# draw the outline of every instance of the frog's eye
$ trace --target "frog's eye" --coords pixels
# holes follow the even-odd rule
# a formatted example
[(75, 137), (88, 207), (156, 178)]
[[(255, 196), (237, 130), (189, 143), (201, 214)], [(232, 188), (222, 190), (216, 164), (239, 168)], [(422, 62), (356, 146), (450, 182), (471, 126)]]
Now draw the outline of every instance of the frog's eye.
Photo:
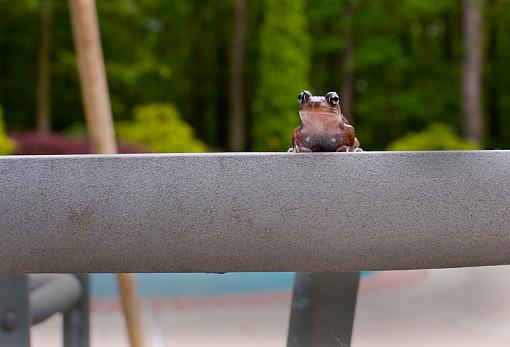
[(339, 97), (337, 93), (335, 92), (328, 92), (325, 97), (328, 103), (332, 104), (333, 105), (337, 105), (339, 102)]
[(298, 96), (298, 100), (301, 104), (302, 103), (308, 100), (312, 95), (310, 92), (305, 90), (306, 91), (301, 92)]

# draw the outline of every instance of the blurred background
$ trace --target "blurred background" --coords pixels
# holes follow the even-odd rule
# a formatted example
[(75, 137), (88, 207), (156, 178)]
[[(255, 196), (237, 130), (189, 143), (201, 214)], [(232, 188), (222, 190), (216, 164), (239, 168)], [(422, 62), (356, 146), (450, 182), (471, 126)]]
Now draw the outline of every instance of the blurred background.
[[(339, 91), (343, 111), (354, 125), (361, 143), (366, 150), (457, 148), (507, 148), (510, 143), (510, 121), (505, 116), (510, 110), (510, 2), (503, 0), (466, 1), (384, 0), (378, 2), (355, 0), (281, 0), (277, 1), (233, 0), (210, 1), (148, 0), (111, 0), (96, 2), (113, 115), (122, 152), (143, 151), (169, 152), (210, 151), (280, 151), (289, 147), (291, 129), (299, 123), (296, 96), (304, 88), (319, 96), (331, 90)], [(3, 112), (2, 134), (15, 140), (14, 147), (0, 141), (2, 153), (86, 152), (84, 118), (67, 1), (49, 0), (0, 0), (0, 102)]]
[[(364, 150), (423, 150), (504, 149), (510, 146), (510, 34), (510, 0), (428, 0), (217, 0), (110, 0), (96, 2), (108, 85), (119, 152), (285, 151), (291, 145), (291, 130), (298, 125), (297, 94), (306, 88), (316, 95), (338, 90), (343, 111), (354, 127)], [(67, 0), (0, 0), (0, 154), (68, 154), (92, 152), (87, 136)], [(510, 312), (508, 268), (500, 267), (488, 270), (472, 269), (372, 273), (363, 275), (353, 344), (360, 346), (383, 345), (421, 346), (445, 344), (507, 346), (510, 334), (505, 328)], [(293, 273), (275, 274), (170, 274), (137, 275), (147, 332), (152, 346), (224, 346), (228, 345), (283, 346), (285, 342)], [(113, 274), (92, 276), (92, 302), (93, 346), (127, 345)], [(57, 317), (34, 328), (34, 346), (59, 346)]]

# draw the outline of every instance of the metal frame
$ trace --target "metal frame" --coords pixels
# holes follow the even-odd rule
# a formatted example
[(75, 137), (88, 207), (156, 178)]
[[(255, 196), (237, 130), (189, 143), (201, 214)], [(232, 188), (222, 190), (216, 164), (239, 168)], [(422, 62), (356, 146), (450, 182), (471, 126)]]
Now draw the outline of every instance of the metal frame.
[(89, 282), (88, 275), (60, 274), (62, 275), (0, 275), (0, 346), (19, 347), (30, 347), (30, 326), (38, 323), (57, 313), (63, 313), (63, 335), (64, 347), (89, 347)]
[[(0, 157), (0, 209), (6, 216), (0, 228), (0, 273), (49, 272), (129, 272), (346, 271), (408, 269), (510, 264), (510, 157), (510, 151), (454, 152), (377, 152), (344, 154), (326, 153), (308, 154), (268, 153), (221, 154)], [(349, 345), (355, 308), (358, 274), (304, 274), (297, 275), (289, 334), (289, 347)], [(8, 276), (0, 279), (0, 299), (2, 329), (0, 343), (27, 347), (28, 299), (25, 276)], [(64, 315), (65, 347), (85, 347), (88, 343), (87, 299), (83, 297), (80, 304)]]
[(3, 218), (0, 230), (0, 273), (41, 272), (200, 272), (281, 271), (330, 272), (450, 267), (510, 264), (510, 151), (505, 151), (453, 152), (318, 153), (310, 154), (276, 153), (218, 154), (6, 157), (0, 158), (0, 211), (10, 218)]
[(30, 337), (29, 332), (30, 326), (29, 303), (27, 277), (26, 275), (2, 275), (0, 278), (0, 346), (25, 347), (30, 347)]
[(80, 282), (82, 290), (82, 294), (79, 299), (71, 309), (63, 313), (63, 333), (64, 347), (89, 347), (90, 342), (89, 313), (89, 276), (86, 274), (78, 274), (76, 275)]
[(80, 300), (85, 293), (79, 280), (74, 274), (33, 274), (29, 276), (29, 288), (30, 292), (29, 299), (30, 306), (31, 324), (34, 325), (45, 320), (57, 312), (65, 312), (75, 307), (76, 303)]
[(295, 280), (287, 347), (325, 347), (350, 346), (355, 310), (359, 279), (359, 273), (297, 273)]

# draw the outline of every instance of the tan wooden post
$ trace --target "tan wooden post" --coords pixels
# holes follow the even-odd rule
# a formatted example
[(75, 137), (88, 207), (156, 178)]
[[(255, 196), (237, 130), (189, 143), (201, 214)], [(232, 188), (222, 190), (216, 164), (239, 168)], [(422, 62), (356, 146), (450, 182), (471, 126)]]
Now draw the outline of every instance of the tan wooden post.
[(463, 18), (463, 41), (464, 55), (462, 69), (462, 102), (463, 124), (463, 132), (464, 138), (474, 141), (480, 145), (483, 145), (483, 109), (482, 105), (483, 79), (483, 37), (484, 33), (483, 26), (483, 1), (479, 0), (463, 0), (462, 4)]
[[(69, 0), (73, 34), (79, 72), (80, 82), (88, 133), (91, 143), (92, 152), (102, 154), (112, 154), (117, 152), (108, 88), (100, 39), (95, 0)], [(135, 277), (131, 274), (117, 274), (124, 315), (131, 347), (144, 347), (144, 342), (137, 297)]]
[(69, 0), (74, 40), (83, 102), (87, 124), (88, 135), (91, 143), (93, 153), (109, 154), (117, 152), (107, 83), (100, 40), (95, 0)]
[(37, 56), (37, 72), (36, 95), (36, 121), (38, 133), (45, 135), (49, 134), (51, 130), (50, 121), (50, 84), (51, 64), (50, 60), (51, 50), (52, 26), (52, 0), (43, 0), (40, 4), (41, 8), (40, 15), (40, 23)]

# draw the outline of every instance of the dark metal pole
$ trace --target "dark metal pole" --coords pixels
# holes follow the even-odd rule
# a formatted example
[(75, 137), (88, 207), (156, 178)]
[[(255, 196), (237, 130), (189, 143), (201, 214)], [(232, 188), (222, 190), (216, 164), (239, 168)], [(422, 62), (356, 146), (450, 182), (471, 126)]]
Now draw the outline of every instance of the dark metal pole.
[(354, 317), (359, 278), (359, 273), (297, 273), (295, 280), (287, 347), (320, 347), (339, 346), (346, 347), (350, 346)]
[(2, 275), (0, 278), (0, 346), (19, 347), (30, 347), (30, 332), (29, 303), (27, 277), (26, 275)]
[(31, 274), (29, 277), (29, 284), (30, 292), (29, 296), (31, 323), (33, 325), (43, 321), (58, 312), (65, 312), (72, 308), (74, 308), (81, 298), (83, 290), (79, 279), (74, 274)]
[(63, 325), (64, 347), (89, 347), (89, 342), (90, 338), (89, 333), (89, 278), (87, 274), (76, 274), (81, 283), (82, 290), (82, 294), (80, 299), (73, 308), (63, 314)]

